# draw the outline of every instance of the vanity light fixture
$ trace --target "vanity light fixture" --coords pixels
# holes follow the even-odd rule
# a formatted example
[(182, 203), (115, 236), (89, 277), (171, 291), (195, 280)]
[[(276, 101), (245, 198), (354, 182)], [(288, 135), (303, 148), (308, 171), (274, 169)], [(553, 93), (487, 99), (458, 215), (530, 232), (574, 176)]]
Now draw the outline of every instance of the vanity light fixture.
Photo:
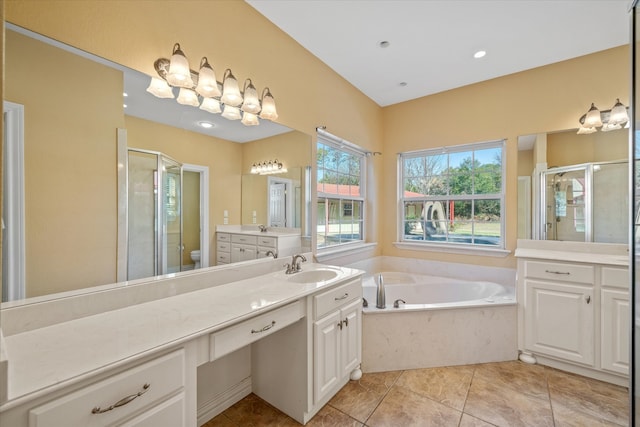
[(283, 164), (276, 159), (273, 161), (266, 161), (253, 164), (250, 171), (251, 174), (267, 175), (270, 174), (286, 173), (287, 169), (283, 165)]
[(587, 113), (580, 117), (579, 122), (582, 124), (577, 133), (578, 134), (588, 134), (596, 132), (598, 127), (599, 129), (604, 132), (620, 129), (626, 124), (625, 128), (629, 128), (629, 121), (628, 108), (623, 105), (618, 98), (616, 102), (610, 110), (606, 110), (600, 111), (593, 102)]
[(218, 82), (213, 68), (206, 57), (201, 58), (199, 72), (191, 70), (186, 56), (177, 42), (173, 48), (171, 59), (159, 58), (154, 63), (154, 67), (160, 78), (153, 76), (147, 91), (157, 97), (162, 98), (175, 98), (173, 88), (180, 88), (176, 101), (181, 104), (198, 107), (203, 110), (213, 114), (220, 114), (228, 120), (240, 120), (244, 125), (254, 126), (259, 124), (259, 118), (273, 121), (278, 118), (274, 99), (268, 87), (264, 89), (259, 99), (258, 92), (250, 79), (245, 80), (243, 91), (240, 91), (237, 80), (229, 68), (225, 70), (222, 83)]

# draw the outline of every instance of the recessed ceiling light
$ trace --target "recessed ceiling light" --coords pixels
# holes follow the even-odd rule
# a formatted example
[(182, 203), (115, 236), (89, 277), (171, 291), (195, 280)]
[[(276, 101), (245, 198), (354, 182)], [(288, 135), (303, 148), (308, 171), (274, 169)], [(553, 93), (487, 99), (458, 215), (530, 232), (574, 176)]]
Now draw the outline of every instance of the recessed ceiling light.
[(123, 96), (126, 97), (128, 97), (128, 93), (124, 92), (123, 91)]
[(390, 46), (390, 42), (388, 41), (380, 41), (379, 43), (379, 47), (382, 48), (386, 48)]
[(213, 127), (216, 126), (212, 123), (204, 121), (200, 121), (199, 123), (198, 121), (198, 125), (204, 128), (208, 129)]
[(473, 56), (477, 59), (484, 57), (486, 55), (486, 51), (482, 50), (478, 50), (480, 51), (475, 52)]
[(123, 104), (123, 107), (126, 108), (127, 108), (127, 104)]

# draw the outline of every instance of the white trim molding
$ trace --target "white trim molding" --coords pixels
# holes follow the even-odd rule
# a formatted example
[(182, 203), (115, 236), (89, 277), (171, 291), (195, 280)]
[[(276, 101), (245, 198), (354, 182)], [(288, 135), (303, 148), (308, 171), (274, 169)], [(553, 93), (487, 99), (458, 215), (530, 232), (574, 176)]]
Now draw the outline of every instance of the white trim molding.
[(473, 246), (468, 245), (460, 246), (456, 246), (452, 244), (422, 243), (398, 242), (393, 242), (394, 246), (400, 249), (418, 251), (449, 253), (480, 256), (495, 257), (506, 257), (511, 254), (512, 251), (506, 249), (480, 246), (481, 245)]

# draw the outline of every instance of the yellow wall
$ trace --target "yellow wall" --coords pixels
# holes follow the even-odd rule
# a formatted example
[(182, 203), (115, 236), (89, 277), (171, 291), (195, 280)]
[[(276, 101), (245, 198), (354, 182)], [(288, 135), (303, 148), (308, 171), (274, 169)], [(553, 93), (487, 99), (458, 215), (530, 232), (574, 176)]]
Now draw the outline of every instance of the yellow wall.
[(517, 172), (518, 170), (517, 176), (531, 176), (533, 171), (534, 166), (533, 157), (533, 150), (524, 150), (518, 152), (518, 163)]
[(582, 163), (611, 161), (624, 159), (628, 159), (629, 133), (627, 129), (621, 129), (619, 130), (604, 132), (599, 132), (583, 135), (579, 135), (574, 131), (552, 133), (547, 135), (547, 163), (548, 167), (573, 165)]
[(5, 100), (23, 104), (25, 109), (24, 135), (26, 234), (26, 296), (33, 296), (115, 282), (116, 276), (116, 129), (123, 126), (122, 101), (123, 80), (120, 72), (68, 53), (13, 32), (6, 32)]
[(163, 125), (126, 115), (127, 143), (129, 147), (138, 148), (162, 152), (180, 162), (194, 164), (209, 167), (209, 231), (210, 265), (215, 265), (215, 225), (223, 223), (223, 211), (228, 209), (230, 224), (238, 224), (240, 220), (240, 211), (241, 201), (240, 197), (242, 153), (242, 145), (173, 127)]
[(199, 173), (193, 172), (183, 171), (183, 243), (184, 247), (183, 256), (183, 265), (193, 264), (189, 253), (194, 250), (200, 250), (200, 177)]

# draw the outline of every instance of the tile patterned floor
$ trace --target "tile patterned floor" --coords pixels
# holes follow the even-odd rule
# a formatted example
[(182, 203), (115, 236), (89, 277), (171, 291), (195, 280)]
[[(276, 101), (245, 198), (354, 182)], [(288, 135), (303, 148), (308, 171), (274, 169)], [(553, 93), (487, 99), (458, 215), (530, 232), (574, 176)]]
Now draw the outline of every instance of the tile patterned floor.
[[(530, 365), (514, 361), (497, 363), (364, 374), (361, 380), (349, 382), (307, 425), (312, 427), (327, 426), (335, 427), (422, 426), (484, 427), (491, 426), (548, 426), (552, 427), (595, 426), (628, 426), (628, 389), (538, 365)], [(255, 395), (251, 394), (205, 424), (204, 427), (250, 426), (300, 426), (297, 422), (271, 406)]]

